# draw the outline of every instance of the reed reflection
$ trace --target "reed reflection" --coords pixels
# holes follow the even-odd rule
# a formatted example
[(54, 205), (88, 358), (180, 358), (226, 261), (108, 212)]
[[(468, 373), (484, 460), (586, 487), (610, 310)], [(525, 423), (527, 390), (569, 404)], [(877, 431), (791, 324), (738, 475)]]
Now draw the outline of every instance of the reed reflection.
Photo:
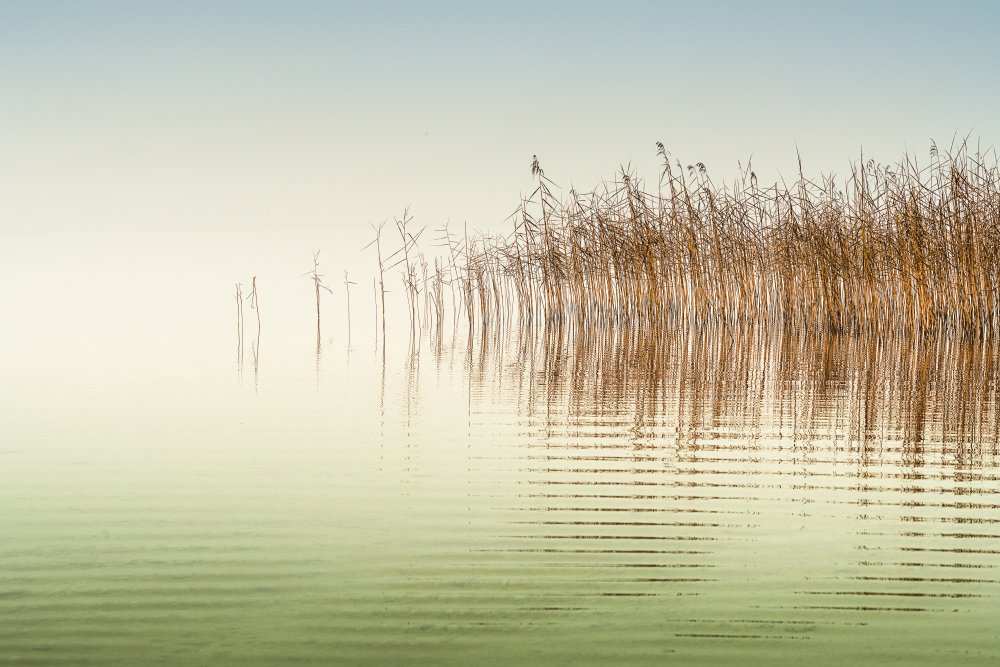
[(663, 330), (638, 328), (599, 330), (553, 326), (538, 330), (525, 327), (475, 340), (476, 353), (470, 354), (470, 378), (474, 385), (500, 384), (511, 389), (524, 414), (544, 413), (552, 418), (549, 426), (567, 434), (582, 433), (594, 419), (627, 425), (635, 433), (698, 451), (723, 433), (756, 440), (767, 434), (805, 446), (827, 439), (840, 450), (851, 450), (859, 464), (894, 463), (909, 467), (934, 464), (964, 469), (994, 464), (1000, 432), (1000, 412), (997, 408), (998, 350), (989, 339), (971, 340), (939, 335), (889, 337), (804, 333), (790, 330), (749, 327)]
[[(995, 594), (992, 555), (1000, 554), (997, 454), (1000, 429), (997, 389), (997, 347), (990, 342), (940, 335), (872, 337), (753, 327), (587, 329), (556, 325), (533, 330), (525, 326), (479, 340), (468, 361), (472, 393), (484, 397), (500, 385), (519, 415), (520, 437), (496, 443), (497, 458), (517, 475), (518, 493), (508, 496), (508, 531), (497, 537), (495, 552), (530, 559), (534, 566), (577, 572), (562, 583), (568, 606), (584, 609), (591, 596), (691, 596), (725, 600), (731, 614), (759, 614), (774, 622), (790, 622), (812, 612), (824, 623), (856, 624), (858, 614), (949, 613)], [(473, 408), (484, 419), (499, 409), (483, 400)], [(683, 622), (737, 623), (734, 618), (689, 618)], [(967, 567), (975, 576), (955, 576)]]

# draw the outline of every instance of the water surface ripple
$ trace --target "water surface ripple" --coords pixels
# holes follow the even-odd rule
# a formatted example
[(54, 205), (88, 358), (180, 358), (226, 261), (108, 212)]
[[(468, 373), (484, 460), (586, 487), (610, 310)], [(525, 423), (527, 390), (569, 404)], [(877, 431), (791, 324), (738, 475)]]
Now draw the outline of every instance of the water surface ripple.
[(1000, 653), (995, 627), (1000, 559), (997, 349), (993, 341), (937, 336), (806, 335), (787, 330), (743, 329), (585, 331), (556, 327), (453, 336), (435, 332), (396, 349), (318, 349), (314, 365), (281, 376), (261, 350), (259, 369), (206, 383), (194, 399), (66, 396), (49, 409), (17, 410), (0, 453), (0, 663), (31, 664), (306, 662), (349, 664), (619, 663), (802, 663), (995, 663)]

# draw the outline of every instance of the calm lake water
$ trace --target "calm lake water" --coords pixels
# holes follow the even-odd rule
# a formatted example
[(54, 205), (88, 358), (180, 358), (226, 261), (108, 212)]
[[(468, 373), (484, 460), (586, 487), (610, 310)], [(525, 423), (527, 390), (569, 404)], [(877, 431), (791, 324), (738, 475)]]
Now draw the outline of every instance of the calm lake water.
[[(356, 318), (349, 347), (340, 321), (324, 330), (317, 353), (313, 330), (269, 339), (266, 319), (258, 351), (251, 334), (239, 359), (227, 309), (225, 326), (152, 338), (97, 359), (55, 335), (23, 349), (50, 363), (20, 362), (8, 348), (0, 429), (0, 662), (14, 664), (283, 664), (755, 663), (994, 664), (1000, 657), (996, 620), (1000, 611), (1000, 491), (997, 345), (951, 338), (806, 336), (779, 330), (576, 331), (556, 328), (469, 334), (463, 327), (376, 343), (371, 319)], [(204, 346), (170, 344), (175, 336), (205, 337)], [(159, 326), (170, 331), (175, 314), (166, 308)], [(127, 311), (105, 326), (129, 328)]]

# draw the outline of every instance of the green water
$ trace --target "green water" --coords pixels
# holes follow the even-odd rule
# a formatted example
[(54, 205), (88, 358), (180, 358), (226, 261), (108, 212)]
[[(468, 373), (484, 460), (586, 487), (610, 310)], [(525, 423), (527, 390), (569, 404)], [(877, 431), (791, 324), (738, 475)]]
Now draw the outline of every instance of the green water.
[(1000, 554), (996, 346), (941, 338), (889, 339), (797, 336), (787, 332), (679, 331), (655, 334), (639, 330), (623, 334), (514, 330), (501, 337), (430, 332), (415, 345), (391, 339), (384, 352), (372, 341), (324, 340), (320, 350), (262, 345), (259, 353), (174, 361), (172, 373), (101, 380), (98, 373), (6, 387), (0, 459), (0, 663), (11, 664), (708, 664), (994, 664), (1000, 657), (996, 625)]

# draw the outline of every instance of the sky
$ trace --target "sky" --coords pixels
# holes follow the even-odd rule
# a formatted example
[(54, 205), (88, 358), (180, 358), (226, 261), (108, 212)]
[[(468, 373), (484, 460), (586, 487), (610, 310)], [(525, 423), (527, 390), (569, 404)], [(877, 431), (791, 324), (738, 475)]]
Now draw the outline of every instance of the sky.
[(1000, 2), (681, 3), (637, 2), (66, 2), (7, 0), (0, 4), (0, 232), (328, 229), (349, 234), (409, 210), (419, 223), (496, 230), (532, 186), (529, 166), (536, 153), (547, 175), (564, 188), (587, 192), (628, 164), (650, 184), (658, 178), (657, 140), (684, 163), (705, 162), (714, 178), (730, 179), (749, 158), (762, 181), (793, 175), (797, 149), (808, 173), (845, 173), (861, 152), (887, 163), (907, 150), (926, 157), (931, 137), (946, 145), (956, 133), (992, 146), (1000, 135), (1000, 86), (993, 85), (1000, 66)]

